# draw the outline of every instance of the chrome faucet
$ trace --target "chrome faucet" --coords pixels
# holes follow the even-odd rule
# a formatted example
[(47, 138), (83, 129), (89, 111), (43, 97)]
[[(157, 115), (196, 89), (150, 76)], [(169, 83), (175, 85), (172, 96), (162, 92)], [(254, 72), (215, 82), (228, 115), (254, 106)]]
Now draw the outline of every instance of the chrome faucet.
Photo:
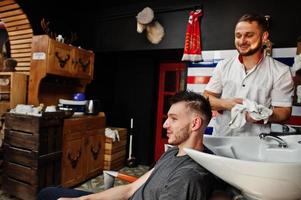
[(282, 148), (287, 148), (288, 146), (286, 142), (284, 140), (277, 136), (269, 134), (270, 133), (263, 133), (259, 134), (260, 139), (267, 140), (267, 139), (274, 140), (278, 142), (278, 146)]

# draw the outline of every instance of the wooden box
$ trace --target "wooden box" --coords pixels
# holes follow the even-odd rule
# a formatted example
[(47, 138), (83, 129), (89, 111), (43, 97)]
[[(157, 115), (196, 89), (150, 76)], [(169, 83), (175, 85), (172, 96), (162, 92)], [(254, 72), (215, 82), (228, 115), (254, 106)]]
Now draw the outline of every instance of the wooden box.
[(118, 170), (124, 167), (125, 162), (126, 158), (126, 154), (127, 134), (127, 129), (123, 128), (119, 128), (109, 127), (113, 130), (118, 130), (120, 141), (113, 141), (111, 138), (105, 137), (105, 146), (104, 165), (104, 169), (107, 170)]
[(41, 117), (17, 114), (9, 113), (6, 114), (6, 122), (4, 142), (4, 152), (3, 183), (3, 190), (9, 194), (18, 198), (27, 200), (36, 199), (36, 196), (40, 189), (49, 186), (55, 186), (60, 185), (61, 177), (62, 138), (63, 122), (64, 113), (60, 112), (55, 112), (53, 113), (46, 113)]

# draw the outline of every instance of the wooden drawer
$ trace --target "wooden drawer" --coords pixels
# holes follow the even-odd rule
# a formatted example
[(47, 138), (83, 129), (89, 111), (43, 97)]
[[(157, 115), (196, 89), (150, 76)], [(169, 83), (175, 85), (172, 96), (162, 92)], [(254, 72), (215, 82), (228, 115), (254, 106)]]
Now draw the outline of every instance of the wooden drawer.
[(32, 151), (23, 149), (16, 148), (6, 143), (4, 143), (4, 159), (7, 161), (16, 163), (30, 167), (37, 168), (38, 164), (38, 157), (37, 152)]
[(88, 78), (87, 79), (93, 76), (94, 55), (95, 54), (91, 51), (89, 51), (82, 49), (78, 48), (76, 49), (72, 49), (72, 62), (73, 72), (76, 77), (84, 78)]
[(50, 127), (48, 128), (42, 129), (40, 130), (40, 134), (33, 134), (28, 132), (24, 132), (6, 129), (5, 130), (5, 142), (10, 145), (16, 147), (32, 151), (37, 152), (38, 155), (43, 155), (59, 151), (63, 150), (62, 149), (62, 132), (61, 127)]
[(72, 47), (63, 43), (58, 42), (51, 40), (50, 43), (49, 57), (48, 59), (49, 63), (47, 67), (47, 73), (51, 74), (60, 75), (64, 74), (64, 76), (68, 76), (71, 77), (72, 75), (72, 62), (71, 53)]
[(87, 118), (86, 123), (86, 128), (87, 130), (98, 129), (105, 128), (105, 116), (101, 114), (100, 114), (96, 117), (97, 116), (92, 117), (92, 116)]
[(10, 91), (11, 82), (10, 77), (9, 75), (0, 75), (0, 94), (5, 93), (9, 93)]
[[(26, 200), (35, 199), (38, 192), (43, 188), (50, 186), (59, 186), (61, 182), (61, 152), (58, 152), (40, 157), (36, 162), (38, 167), (25, 166), (21, 164), (14, 163), (7, 159), (5, 159), (3, 167), (4, 173), (3, 180), (5, 184), (3, 184), (3, 190), (13, 196)], [(10, 156), (5, 155), (6, 158)]]
[(42, 117), (33, 116), (18, 114), (11, 113), (7, 113), (5, 117), (6, 119), (6, 129), (16, 130), (24, 132), (30, 132), (34, 134), (38, 134), (39, 133), (41, 128), (46, 128), (48, 127), (59, 126), (61, 129), (63, 125), (63, 121), (64, 113), (62, 112), (47, 112), (49, 113), (44, 113)]
[(28, 200), (35, 200), (37, 195), (38, 191), (37, 185), (33, 185), (27, 184), (25, 183), (9, 177), (5, 175), (3, 175), (3, 182), (6, 183), (2, 185), (4, 191), (8, 193), (9, 194), (21, 199)]
[(37, 168), (42, 166), (50, 160), (58, 159), (62, 157), (61, 156), (62, 152), (60, 151), (51, 153), (44, 155), (39, 156), (37, 152), (19, 148), (14, 147), (6, 143), (3, 144), (4, 148), (4, 160), (8, 162), (11, 162), (33, 168)]
[(0, 115), (1, 115), (7, 112), (10, 108), (10, 102), (6, 101), (1, 101), (0, 104)]
[(20, 180), (29, 184), (36, 185), (38, 184), (38, 181), (37, 170), (35, 169), (14, 163), (8, 162), (4, 162), (3, 170), (4, 170), (6, 175), (10, 177), (15, 179)]
[(85, 121), (72, 118), (68, 119), (65, 119), (64, 122), (64, 126), (63, 131), (64, 137), (65, 137), (73, 133), (77, 132), (81, 132), (85, 130)]
[(11, 130), (5, 129), (5, 142), (15, 147), (24, 148), (33, 151), (38, 151), (38, 135), (36, 134), (32, 134), (27, 132), (23, 132)]
[(89, 130), (105, 128), (105, 117), (103, 113), (101, 113), (97, 116), (84, 116), (82, 117), (65, 119), (64, 122), (64, 135), (69, 134), (75, 132), (81, 132)]

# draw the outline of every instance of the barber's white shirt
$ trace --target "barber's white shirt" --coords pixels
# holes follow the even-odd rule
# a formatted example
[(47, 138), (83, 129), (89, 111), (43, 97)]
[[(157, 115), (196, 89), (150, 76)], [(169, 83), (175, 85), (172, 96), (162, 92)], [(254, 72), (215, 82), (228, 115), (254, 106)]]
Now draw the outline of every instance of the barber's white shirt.
[[(206, 87), (206, 90), (214, 93), (221, 94), (221, 99), (234, 98), (239, 98), (248, 99), (269, 108), (273, 106), (286, 107), (290, 107), (292, 103), (293, 88), (294, 86), (291, 73), (289, 67), (268, 56), (264, 56), (260, 62), (256, 66), (246, 73), (244, 66), (239, 60), (238, 56), (236, 56), (231, 59), (227, 59), (219, 62), (216, 68), (214, 69), (212, 77)], [(213, 133), (214, 135), (229, 136), (237, 136), (258, 135), (263, 132), (270, 132), (270, 124), (258, 124), (248, 123), (243, 127), (236, 129), (230, 129), (228, 124), (230, 121), (230, 111), (223, 111), (223, 114), (219, 114), (216, 118), (216, 121)]]

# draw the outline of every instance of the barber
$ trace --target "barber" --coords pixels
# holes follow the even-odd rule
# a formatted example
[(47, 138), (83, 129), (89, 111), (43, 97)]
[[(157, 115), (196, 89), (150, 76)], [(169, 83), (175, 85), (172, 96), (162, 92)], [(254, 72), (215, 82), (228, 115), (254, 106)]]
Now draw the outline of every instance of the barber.
[[(279, 123), (287, 121), (291, 115), (293, 88), (294, 86), (292, 76), (289, 67), (277, 61), (265, 53), (264, 49), (264, 45), (268, 40), (269, 35), (267, 22), (264, 16), (250, 14), (244, 14), (238, 21), (235, 28), (235, 45), (239, 54), (230, 59), (224, 60), (218, 63), (217, 67), (214, 69), (213, 74), (205, 90), (204, 95), (208, 97), (213, 110), (221, 112), (216, 118), (216, 122), (214, 128), (213, 135), (230, 136), (249, 136), (258, 135), (263, 132), (270, 132), (270, 122)], [(231, 119), (231, 109), (238, 104), (242, 104), (245, 99), (252, 101), (271, 109), (273, 114), (267, 119), (269, 123), (264, 124), (259, 120), (255, 120), (250, 117), (250, 113), (246, 113), (246, 124), (242, 127), (235, 129), (229, 128), (229, 123)]]

